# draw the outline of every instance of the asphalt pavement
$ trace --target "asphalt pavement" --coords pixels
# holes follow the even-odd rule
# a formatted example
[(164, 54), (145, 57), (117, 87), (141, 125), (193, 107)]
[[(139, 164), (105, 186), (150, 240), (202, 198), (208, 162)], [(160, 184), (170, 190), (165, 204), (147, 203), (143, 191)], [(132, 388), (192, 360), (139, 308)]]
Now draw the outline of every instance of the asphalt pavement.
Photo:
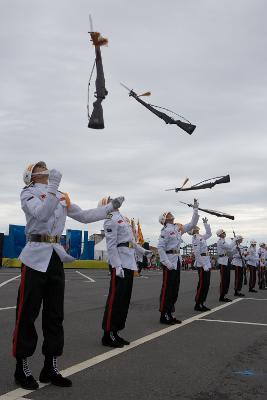
[[(133, 293), (126, 328), (121, 335), (131, 341), (131, 345), (120, 349), (111, 350), (101, 345), (101, 323), (109, 285), (109, 278), (107, 270), (66, 270), (65, 322), (65, 345), (64, 354), (59, 360), (59, 368), (73, 380), (72, 388), (60, 388), (50, 385), (31, 392), (18, 388), (13, 379), (15, 361), (11, 355), (11, 345), (15, 319), (15, 308), (20, 271), (16, 269), (0, 269), (0, 400), (16, 400), (21, 398), (39, 400), (73, 399), (108, 400), (159, 400), (177, 399), (188, 400), (255, 400), (267, 398), (267, 290), (256, 293), (248, 293), (248, 287), (244, 286), (245, 299), (234, 298), (232, 285), (228, 296), (235, 301), (225, 304), (219, 302), (219, 271), (213, 271), (207, 305), (213, 309), (209, 313), (198, 313), (193, 310), (197, 276), (196, 271), (183, 271), (181, 277), (181, 285), (175, 315), (184, 322), (171, 328), (160, 324), (158, 308), (162, 276), (160, 271), (144, 271), (142, 276), (134, 279)], [(42, 331), (39, 317), (36, 325), (39, 335), (38, 346), (34, 355), (30, 360), (30, 365), (36, 379), (42, 367), (43, 357), (41, 353)], [(232, 270), (232, 284), (234, 279)]]

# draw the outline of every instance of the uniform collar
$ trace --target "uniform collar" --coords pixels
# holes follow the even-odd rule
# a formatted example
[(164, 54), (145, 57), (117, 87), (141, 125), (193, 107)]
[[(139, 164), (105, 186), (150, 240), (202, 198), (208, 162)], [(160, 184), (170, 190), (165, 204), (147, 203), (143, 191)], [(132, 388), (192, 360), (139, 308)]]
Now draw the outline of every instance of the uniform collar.
[(175, 224), (168, 223), (164, 226), (169, 227), (173, 227), (174, 225)]
[(34, 186), (35, 187), (42, 189), (46, 189), (47, 188), (47, 184), (39, 183), (35, 183)]

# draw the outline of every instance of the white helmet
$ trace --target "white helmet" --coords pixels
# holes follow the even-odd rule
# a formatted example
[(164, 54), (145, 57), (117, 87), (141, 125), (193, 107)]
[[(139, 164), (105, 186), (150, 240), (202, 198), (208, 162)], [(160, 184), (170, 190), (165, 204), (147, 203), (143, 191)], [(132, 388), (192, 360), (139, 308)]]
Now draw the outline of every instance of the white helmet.
[(260, 248), (261, 247), (265, 246), (265, 244), (266, 243), (262, 242), (260, 243), (259, 244)]
[(218, 237), (225, 233), (226, 232), (222, 229), (218, 229), (216, 232), (216, 234)]
[(166, 211), (164, 212), (159, 216), (159, 220), (160, 224), (164, 225), (166, 221), (166, 218), (168, 214), (172, 214), (171, 213), (170, 211)]
[(23, 174), (23, 180), (27, 187), (28, 186), (32, 183), (32, 175), (49, 175), (49, 170), (46, 169), (46, 170), (36, 173), (32, 173), (32, 172), (35, 167), (36, 166), (40, 164), (41, 167), (47, 168), (46, 165), (46, 163), (42, 161), (39, 161), (39, 162), (32, 164), (29, 165), (25, 170)]
[(256, 245), (257, 243), (258, 242), (254, 239), (253, 238), (250, 242), (251, 245)]
[(101, 207), (107, 205), (111, 199), (110, 196), (107, 196), (99, 200), (97, 207)]

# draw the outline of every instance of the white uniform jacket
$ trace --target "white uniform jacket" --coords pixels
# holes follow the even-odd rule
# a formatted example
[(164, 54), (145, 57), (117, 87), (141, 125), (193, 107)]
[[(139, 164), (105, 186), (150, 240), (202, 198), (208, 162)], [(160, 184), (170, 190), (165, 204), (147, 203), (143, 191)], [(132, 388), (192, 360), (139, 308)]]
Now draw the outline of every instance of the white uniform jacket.
[[(234, 266), (243, 267), (242, 259), (241, 258), (238, 251), (237, 246), (236, 244), (235, 244), (232, 251), (232, 256), (233, 256), (231, 264)], [(239, 245), (240, 250), (244, 261), (245, 261), (244, 247), (243, 249), (243, 247)]]
[(231, 252), (235, 245), (235, 243), (233, 240), (231, 243), (227, 243), (224, 238), (219, 238), (219, 239), (217, 243), (217, 252), (218, 258), (217, 262), (220, 266), (221, 265), (227, 266), (228, 264), (229, 257), (228, 257), (227, 253)]
[[(134, 237), (131, 225), (125, 217), (124, 218), (118, 210), (114, 212), (110, 213), (104, 223), (104, 230), (106, 239), (108, 255), (109, 262), (112, 268), (120, 267), (132, 270), (137, 270), (136, 259), (136, 251), (138, 251), (138, 254), (145, 254), (146, 250), (136, 243), (135, 237)], [(129, 243), (131, 247), (121, 246), (117, 246), (122, 243)]]
[(247, 251), (246, 257), (245, 257), (247, 264), (248, 265), (256, 267), (258, 264), (258, 256), (257, 251), (255, 246), (250, 246)]
[(144, 249), (142, 246), (138, 245), (139, 246), (135, 248), (135, 256), (136, 262), (143, 262), (143, 257), (145, 252), (143, 251)]
[[(21, 205), (26, 217), (26, 239), (31, 234), (46, 234), (52, 236), (61, 235), (64, 229), (67, 216), (82, 223), (89, 223), (104, 219), (113, 208), (111, 203), (105, 206), (90, 210), (82, 210), (78, 205), (72, 204), (68, 209), (64, 195), (59, 190), (55, 196), (47, 192), (47, 185), (38, 183), (23, 189), (21, 193)], [(65, 250), (61, 244), (40, 242), (28, 242), (26, 244), (19, 257), (23, 264), (38, 271), (46, 272), (53, 250), (55, 250), (62, 262), (70, 262), (74, 260)]]
[(208, 252), (208, 248), (206, 240), (210, 238), (212, 235), (211, 228), (210, 230), (210, 225), (206, 223), (204, 223), (204, 225), (206, 233), (203, 235), (197, 234), (193, 235), (192, 242), (192, 249), (195, 256), (195, 267), (199, 268), (203, 267), (205, 271), (211, 270), (211, 266), (210, 257)]
[[(192, 219), (190, 223), (184, 225), (182, 229), (179, 228), (177, 224), (167, 224), (162, 228), (160, 236), (158, 242), (158, 246), (157, 246), (160, 258), (160, 262), (169, 269), (177, 269), (178, 256), (180, 259), (180, 265), (182, 261), (180, 255), (179, 256), (180, 250), (180, 246), (183, 240), (182, 240), (181, 236), (192, 229), (196, 226), (199, 218), (198, 209), (194, 209)], [(173, 251), (177, 254), (167, 254), (166, 251)]]
[(262, 267), (266, 266), (266, 264), (267, 252), (265, 248), (260, 247), (258, 250), (258, 262), (260, 267)]

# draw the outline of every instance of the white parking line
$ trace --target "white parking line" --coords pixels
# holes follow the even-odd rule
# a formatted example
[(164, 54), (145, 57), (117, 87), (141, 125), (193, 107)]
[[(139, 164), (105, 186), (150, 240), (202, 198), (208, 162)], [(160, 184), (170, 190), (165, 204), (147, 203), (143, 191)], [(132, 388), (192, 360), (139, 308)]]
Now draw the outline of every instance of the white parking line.
[(200, 321), (211, 322), (228, 323), (235, 324), (239, 324), (252, 325), (263, 326), (267, 326), (267, 324), (261, 323), (257, 323), (242, 321), (237, 321), (223, 320), (207, 319), (203, 318), (198, 321), (202, 322)]
[[(167, 327), (148, 335), (131, 342), (131, 344), (122, 348), (117, 348), (101, 354), (90, 359), (84, 361), (80, 363), (74, 365), (66, 369), (61, 371), (62, 375), (66, 377), (82, 371), (116, 356), (120, 354), (128, 351), (139, 346), (159, 337), (167, 334), (173, 331), (183, 327), (193, 322), (198, 320), (204, 316), (208, 315), (227, 307), (238, 302), (243, 300), (240, 298), (234, 300), (230, 303), (226, 303), (215, 308), (207, 312), (198, 314), (183, 321), (183, 323), (179, 325), (174, 325)], [(29, 391), (24, 389), (17, 389), (0, 396), (0, 400), (19, 400), (19, 398), (25, 396), (34, 390)]]
[(263, 299), (259, 298), (249, 298), (245, 297), (244, 300), (248, 300), (263, 301), (267, 301), (267, 299), (261, 298)]
[(5, 310), (14, 309), (17, 307), (15, 306), (12, 306), (8, 307), (0, 308), (0, 311)]
[(91, 282), (96, 282), (96, 281), (86, 275), (81, 273), (82, 272), (76, 271), (75, 272), (77, 273), (89, 280)]
[(17, 276), (10, 279), (1, 283), (0, 282), (0, 287), (2, 287), (12, 281), (20, 277), (22, 275), (17, 275)]

